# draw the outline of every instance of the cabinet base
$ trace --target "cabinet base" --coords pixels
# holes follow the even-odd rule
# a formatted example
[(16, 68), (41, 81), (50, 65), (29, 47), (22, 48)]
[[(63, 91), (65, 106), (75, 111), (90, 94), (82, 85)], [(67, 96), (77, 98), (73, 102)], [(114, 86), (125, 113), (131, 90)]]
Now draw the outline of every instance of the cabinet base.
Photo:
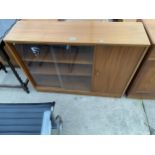
[(110, 97), (114, 97), (118, 98), (123, 96), (120, 94), (113, 94), (115, 93), (111, 94), (113, 93), (109, 94), (107, 93), (93, 92), (84, 91), (74, 90), (69, 90), (57, 88), (47, 87), (39, 86), (35, 86), (35, 89), (40, 92), (49, 92), (58, 93), (73, 94), (84, 95), (95, 96)]
[(131, 94), (127, 96), (128, 98), (141, 99), (155, 99), (155, 93), (146, 93), (144, 94)]

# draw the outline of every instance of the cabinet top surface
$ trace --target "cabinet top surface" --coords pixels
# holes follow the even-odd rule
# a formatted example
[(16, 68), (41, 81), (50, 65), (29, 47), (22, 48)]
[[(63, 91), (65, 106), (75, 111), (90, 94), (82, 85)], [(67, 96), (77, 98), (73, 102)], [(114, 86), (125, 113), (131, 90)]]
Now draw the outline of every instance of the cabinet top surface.
[(7, 42), (26, 43), (48, 43), (46, 44), (55, 43), (59, 43), (66, 44), (64, 43), (79, 44), (98, 44), (131, 45), (150, 45), (150, 43), (146, 33), (142, 24), (143, 23), (137, 22), (115, 22), (91, 21), (64, 21), (44, 20), (19, 20), (14, 26), (6, 36), (3, 40)]
[(152, 43), (153, 44), (155, 44), (155, 19), (146, 19), (142, 20), (145, 27), (149, 36)]

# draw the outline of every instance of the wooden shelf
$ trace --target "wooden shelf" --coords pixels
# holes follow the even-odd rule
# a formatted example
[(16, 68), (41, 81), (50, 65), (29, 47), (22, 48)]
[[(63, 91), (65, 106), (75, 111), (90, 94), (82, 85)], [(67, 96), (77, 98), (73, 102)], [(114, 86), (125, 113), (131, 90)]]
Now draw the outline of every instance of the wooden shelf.
[(64, 89), (75, 90), (79, 90), (77, 89), (81, 90), (90, 91), (91, 82), (91, 78), (83, 77), (74, 77), (62, 76), (62, 80), (63, 86), (60, 85), (59, 81), (57, 76), (46, 75), (48, 76), (41, 75), (37, 74), (39, 75), (33, 75), (33, 77), (34, 77), (36, 81), (39, 86), (51, 87), (55, 87)]
[[(58, 68), (59, 68), (60, 75), (75, 76), (92, 76), (92, 66), (86, 65), (73, 65), (73, 67), (70, 66), (72, 65), (62, 64), (58, 64)], [(36, 74), (49, 75), (56, 75), (59, 73), (56, 70), (56, 68), (54, 64), (48, 63), (32, 63), (28, 64), (30, 71), (32, 74)]]
[(48, 75), (45, 76), (41, 74), (33, 74), (33, 78), (35, 79), (37, 84), (41, 86), (46, 86), (47, 88), (47, 86), (51, 87), (49, 86), (54, 87), (60, 87), (59, 81), (57, 76), (55, 75), (56, 76), (52, 75), (54, 76)]
[[(74, 57), (74, 55), (73, 54), (69, 56), (70, 55), (64, 55), (63, 50), (62, 52), (58, 51), (54, 54), (56, 55), (57, 63), (68, 63), (81, 64), (85, 64), (92, 65), (92, 55), (90, 51), (89, 53), (84, 51), (85, 52), (82, 52), (78, 53), (76, 58), (75, 59), (73, 63), (73, 60), (70, 59)], [(52, 53), (50, 52), (41, 52), (39, 56), (37, 57), (36, 57), (32, 54), (28, 52), (23, 56), (24, 60), (24, 61), (31, 62), (31, 61), (34, 62), (49, 62), (53, 63), (56, 61), (53, 58)]]

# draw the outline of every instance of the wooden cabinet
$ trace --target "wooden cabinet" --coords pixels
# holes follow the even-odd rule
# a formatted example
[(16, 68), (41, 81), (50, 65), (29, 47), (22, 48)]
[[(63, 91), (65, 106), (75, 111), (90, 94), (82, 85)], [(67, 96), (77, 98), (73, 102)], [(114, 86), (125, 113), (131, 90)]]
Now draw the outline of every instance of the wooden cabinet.
[(155, 79), (154, 81), (155, 77), (155, 61), (148, 61), (144, 64), (143, 69), (141, 73), (141, 77), (140, 75), (139, 79), (136, 90), (139, 93), (151, 93), (155, 92), (155, 81), (154, 83)]
[(17, 22), (17, 23), (4, 39), (8, 50), (13, 56), (28, 77), (35, 88), (40, 91), (49, 91), (71, 93), (75, 93), (92, 95), (113, 96), (119, 97), (123, 95), (127, 88), (132, 78), (144, 56), (145, 55), (150, 44), (142, 24), (132, 22), (127, 23), (117, 22), (118, 23), (95, 21), (85, 21), (63, 22), (53, 22), (49, 20), (22, 20)]
[(143, 64), (140, 69), (132, 84), (131, 83), (131, 87), (128, 93), (129, 98), (130, 97), (137, 98), (148, 98), (152, 99), (150, 98), (155, 98), (155, 61), (151, 59), (150, 61), (149, 58), (143, 63)]
[(149, 37), (152, 45), (151, 46), (148, 53), (143, 62), (143, 63), (140, 68), (138, 72), (131, 85), (131, 87), (128, 92), (128, 96), (130, 97), (137, 98), (144, 98), (151, 99), (155, 98), (155, 20), (142, 20), (143, 23), (145, 27)]

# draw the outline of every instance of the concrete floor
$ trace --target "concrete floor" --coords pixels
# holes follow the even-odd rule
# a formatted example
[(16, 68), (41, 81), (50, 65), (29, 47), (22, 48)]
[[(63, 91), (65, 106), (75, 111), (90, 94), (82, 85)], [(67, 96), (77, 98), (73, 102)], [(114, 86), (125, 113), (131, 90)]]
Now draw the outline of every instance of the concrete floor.
[[(114, 135), (127, 134), (142, 134), (146, 135), (150, 134), (150, 127), (149, 129), (148, 124), (153, 128), (155, 128), (155, 118), (154, 114), (155, 110), (155, 101), (147, 100), (143, 100), (128, 99), (124, 97), (122, 98), (110, 98), (89, 96), (77, 95), (64, 94), (52, 93), (46, 93), (36, 92), (29, 83), (30, 94), (26, 94), (22, 89), (8, 88), (0, 88), (0, 103), (24, 103), (56, 101), (55, 114), (61, 114), (64, 123), (63, 134), (72, 135), (70, 134), (78, 135), (85, 134), (83, 135), (93, 134), (97, 135), (102, 134)], [(0, 71), (0, 83), (18, 83), (16, 79), (15, 79), (12, 74), (10, 70), (8, 74), (3, 73), (3, 71)], [(25, 78), (23, 74), (19, 71), (20, 75)], [(143, 104), (145, 109), (143, 109)]]

